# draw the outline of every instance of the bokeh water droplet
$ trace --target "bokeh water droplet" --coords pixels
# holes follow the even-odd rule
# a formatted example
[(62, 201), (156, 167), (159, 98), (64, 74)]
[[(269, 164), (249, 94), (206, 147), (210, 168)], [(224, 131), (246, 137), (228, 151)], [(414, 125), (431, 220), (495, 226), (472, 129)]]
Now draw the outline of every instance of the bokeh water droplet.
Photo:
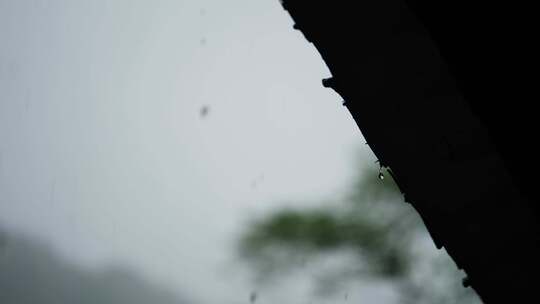
[(250, 303), (255, 303), (257, 299), (257, 293), (254, 291), (250, 293)]
[(209, 106), (205, 105), (200, 108), (200, 110), (199, 114), (201, 118), (205, 118), (208, 114), (210, 110)]

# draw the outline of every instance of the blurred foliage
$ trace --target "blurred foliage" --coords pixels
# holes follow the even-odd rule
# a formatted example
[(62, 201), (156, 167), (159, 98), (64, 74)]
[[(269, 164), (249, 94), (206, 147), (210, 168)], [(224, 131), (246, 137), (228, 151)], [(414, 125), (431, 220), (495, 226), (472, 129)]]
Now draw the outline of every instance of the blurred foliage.
[[(420, 218), (409, 204), (404, 203), (402, 196), (388, 174), (384, 174), (385, 179), (380, 179), (375, 165), (370, 171), (363, 168), (357, 172), (365, 172), (353, 180), (350, 192), (340, 199), (320, 203), (318, 207), (299, 209), (283, 209), (255, 220), (250, 224), (240, 240), (239, 247), (242, 258), (253, 268), (260, 279), (267, 280), (303, 266), (309, 261), (341, 252), (353, 257), (332, 272), (326, 272), (319, 280), (319, 285), (328, 289), (328, 283), (349, 279), (362, 278), (389, 283), (396, 288), (402, 303), (480, 303), (475, 294), (469, 289), (464, 289), (461, 285), (461, 275), (450, 258), (441, 251), (436, 251)], [(425, 255), (426, 239), (432, 244), (428, 249), (432, 253)]]

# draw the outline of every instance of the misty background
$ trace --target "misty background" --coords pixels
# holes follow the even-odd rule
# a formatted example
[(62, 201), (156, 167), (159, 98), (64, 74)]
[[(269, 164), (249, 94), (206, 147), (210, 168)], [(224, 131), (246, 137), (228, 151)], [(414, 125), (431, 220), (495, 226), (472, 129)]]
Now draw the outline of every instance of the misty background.
[[(52, 302), (58, 290), (103, 290), (102, 303), (145, 302), (144, 294), (157, 303), (286, 303), (323, 303), (329, 299), (313, 296), (309, 273), (295, 275), (282, 284), (261, 288), (235, 252), (239, 236), (253, 218), (286, 207), (309, 207), (322, 199), (340, 196), (358, 173), (354, 164), (360, 157), (368, 168), (377, 168), (376, 161), (337, 93), (322, 87), (321, 80), (330, 74), (314, 47), (305, 41), (301, 33), (292, 29), (293, 22), (277, 0), (108, 1), (28, 0), (0, 0), (0, 263), (0, 293), (9, 299), (13, 292), (33, 294), (38, 287), (48, 291)], [(389, 288), (376, 284), (355, 286), (345, 300), (361, 299), (368, 302), (395, 303), (396, 295)], [(59, 278), (52, 289), (44, 288), (40, 278)], [(132, 299), (125, 295), (137, 291), (141, 293)]]

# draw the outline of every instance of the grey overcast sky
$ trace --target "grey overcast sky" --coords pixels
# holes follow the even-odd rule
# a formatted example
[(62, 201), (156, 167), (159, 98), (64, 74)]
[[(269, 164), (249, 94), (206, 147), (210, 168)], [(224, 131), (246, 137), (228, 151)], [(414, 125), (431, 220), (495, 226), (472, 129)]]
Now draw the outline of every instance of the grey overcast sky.
[[(108, 1), (36, 0), (0, 0), (0, 226), (32, 235), (52, 244), (61, 255), (87, 267), (99, 267), (113, 263), (125, 264), (155, 281), (184, 292), (203, 303), (245, 303), (252, 285), (234, 266), (234, 240), (251, 216), (283, 205), (285, 201), (307, 201), (339, 194), (352, 174), (351, 167), (358, 150), (368, 150), (359, 131), (337, 94), (321, 86), (321, 80), (330, 74), (314, 47), (292, 28), (292, 21), (277, 0)], [(277, 287), (272, 297), (286, 303), (307, 303), (294, 288)]]

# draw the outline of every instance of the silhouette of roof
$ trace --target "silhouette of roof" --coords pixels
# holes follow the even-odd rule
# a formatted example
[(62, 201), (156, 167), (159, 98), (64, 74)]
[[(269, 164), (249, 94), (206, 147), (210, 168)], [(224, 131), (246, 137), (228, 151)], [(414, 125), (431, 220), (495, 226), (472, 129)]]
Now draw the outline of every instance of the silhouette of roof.
[(438, 248), (445, 248), (460, 269), (464, 269), (468, 275), (463, 284), (472, 286), (487, 304), (525, 299), (535, 294), (535, 279), (539, 269), (538, 208), (535, 172), (538, 166), (534, 160), (540, 152), (536, 146), (534, 91), (532, 80), (525, 72), (530, 69), (535, 52), (531, 22), (522, 6), (492, 3), (488, 5), (461, 1), (388, 0), (366, 1), (311, 1), (283, 0), (283, 5), (295, 21), (295, 26), (318, 50), (334, 77), (323, 81), (323, 86), (332, 88), (341, 95), (365, 138), (382, 165), (391, 173), (407, 201), (418, 211)]

